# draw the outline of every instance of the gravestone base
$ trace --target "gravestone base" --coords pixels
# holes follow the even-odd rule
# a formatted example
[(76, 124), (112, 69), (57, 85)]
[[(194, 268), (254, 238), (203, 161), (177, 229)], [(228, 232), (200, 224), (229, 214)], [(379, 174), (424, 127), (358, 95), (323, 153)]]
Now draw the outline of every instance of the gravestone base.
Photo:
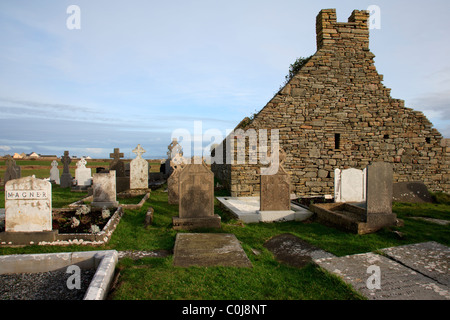
[(69, 174), (65, 173), (63, 173), (60, 178), (60, 187), (63, 188), (72, 187), (72, 182), (73, 178), (69, 172)]
[(173, 226), (174, 230), (191, 230), (201, 228), (221, 228), (221, 217), (215, 213), (214, 216), (207, 217), (191, 218), (187, 218), (173, 217)]
[(53, 231), (19, 232), (4, 232), (0, 233), (0, 243), (12, 243), (15, 245), (24, 245), (37, 244), (43, 241), (48, 242), (52, 242), (56, 240), (58, 234), (58, 230), (51, 230)]

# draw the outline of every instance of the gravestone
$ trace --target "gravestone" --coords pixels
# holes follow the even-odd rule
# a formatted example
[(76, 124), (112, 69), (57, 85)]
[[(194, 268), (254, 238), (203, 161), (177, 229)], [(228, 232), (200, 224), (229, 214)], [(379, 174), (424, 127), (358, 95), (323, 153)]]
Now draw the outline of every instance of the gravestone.
[(261, 189), (260, 194), (260, 212), (271, 211), (291, 211), (290, 194), (290, 177), (283, 167), (286, 156), (285, 152), (280, 147), (279, 152), (279, 158), (278, 171), (271, 174), (261, 175), (260, 178)]
[(113, 169), (107, 173), (95, 173), (93, 176), (93, 202), (90, 204), (95, 207), (101, 207), (105, 206), (109, 208), (118, 206), (118, 202), (116, 200), (116, 173)]
[(6, 182), (10, 180), (19, 179), (21, 176), (21, 170), (20, 166), (17, 166), (15, 160), (9, 155), (7, 155), (6, 158), (5, 162), (6, 168), (4, 175), (4, 182), (2, 183), (6, 184)]
[(221, 217), (214, 213), (214, 175), (204, 162), (203, 160), (201, 164), (196, 164), (192, 163), (185, 166), (180, 173), (179, 178), (179, 217), (173, 217), (173, 226), (175, 230), (189, 230), (199, 228), (221, 228)]
[(180, 173), (184, 167), (187, 163), (187, 159), (182, 156), (178, 153), (172, 160), (171, 162), (171, 166), (174, 170), (170, 176), (167, 181), (168, 187), (168, 203), (171, 204), (178, 204), (179, 202), (179, 177)]
[(129, 189), (130, 187), (130, 177), (127, 177), (125, 171), (125, 163), (120, 159), (124, 157), (124, 154), (120, 152), (119, 148), (114, 148), (114, 153), (110, 153), (110, 158), (114, 159), (113, 160), (110, 164), (109, 170), (111, 171), (112, 170), (116, 171), (116, 192), (118, 193)]
[(90, 186), (92, 184), (92, 180), (91, 169), (86, 167), (87, 161), (83, 158), (81, 158), (77, 163), (77, 167), (75, 171), (75, 178), (77, 182), (77, 186), (86, 188)]
[(395, 225), (396, 221), (396, 216), (392, 211), (393, 187), (393, 169), (392, 164), (383, 162), (377, 162), (367, 166), (367, 184), (366, 191), (367, 189), (366, 202), (366, 218), (367, 224), (374, 228)]
[(71, 175), (69, 170), (69, 166), (72, 160), (71, 159), (69, 155), (69, 151), (64, 151), (64, 155), (60, 158), (63, 164), (63, 172), (60, 178), (60, 187), (63, 188), (71, 187), (73, 178)]
[(51, 164), (52, 168), (50, 170), (50, 182), (53, 182), (59, 185), (60, 183), (60, 179), (58, 166), (58, 162), (55, 160), (53, 160)]
[(366, 187), (366, 169), (360, 170), (354, 168), (350, 168), (345, 170), (335, 169), (334, 186), (334, 196), (335, 202), (361, 202), (365, 201)]
[(146, 152), (139, 143), (138, 145), (132, 152), (136, 154), (136, 158), (131, 161), (130, 166), (130, 189), (148, 189), (148, 170), (149, 172), (148, 162), (142, 158), (142, 154)]
[(393, 184), (393, 201), (399, 202), (418, 203), (432, 203), (433, 201), (432, 197), (424, 183), (419, 181), (412, 181), (410, 182), (399, 182)]
[(50, 182), (30, 176), (22, 178), (8, 181), (5, 186), (5, 232), (31, 232), (52, 231), (52, 188)]
[(172, 142), (171, 143), (168, 147), (167, 155), (168, 157), (166, 161), (165, 160), (164, 172), (166, 175), (170, 175), (173, 171), (173, 169), (171, 166), (171, 160), (177, 155), (183, 155), (182, 147), (181, 146), (178, 142), (176, 138), (173, 138)]

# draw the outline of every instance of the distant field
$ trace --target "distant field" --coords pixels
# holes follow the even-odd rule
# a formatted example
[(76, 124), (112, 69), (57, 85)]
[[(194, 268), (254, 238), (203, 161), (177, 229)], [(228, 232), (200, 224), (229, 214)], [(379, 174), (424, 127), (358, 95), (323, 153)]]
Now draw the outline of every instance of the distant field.
[[(50, 174), (51, 164), (53, 160), (15, 160), (17, 165), (21, 167), (21, 171), (22, 177), (34, 175), (38, 178), (48, 178)], [(93, 168), (93, 173), (95, 173), (95, 167), (103, 167), (108, 168), (111, 161), (111, 159), (93, 159), (91, 160), (87, 160), (87, 164), (86, 167)], [(152, 172), (159, 172), (160, 168), (160, 160), (147, 160), (149, 163), (151, 173)], [(0, 179), (4, 180), (3, 179), (4, 175), (6, 169), (5, 160), (0, 160)], [(78, 160), (74, 159), (70, 164), (69, 169), (73, 177), (75, 174), (76, 164)], [(60, 173), (62, 173), (63, 166), (62, 162), (58, 158), (58, 168), (60, 169)], [(124, 160), (125, 163), (131, 162), (131, 160)]]

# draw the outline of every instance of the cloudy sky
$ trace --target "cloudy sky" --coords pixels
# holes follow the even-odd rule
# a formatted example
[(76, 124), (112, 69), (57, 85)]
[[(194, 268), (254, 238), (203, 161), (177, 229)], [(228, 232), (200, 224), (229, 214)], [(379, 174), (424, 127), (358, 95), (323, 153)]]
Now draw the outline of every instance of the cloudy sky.
[[(232, 129), (245, 117), (261, 109), (281, 86), (291, 64), (297, 57), (313, 55), (316, 50), (315, 17), (322, 8), (337, 8), (338, 21), (346, 22), (353, 9), (367, 9), (369, 5), (378, 5), (381, 11), (381, 29), (370, 30), (370, 49), (376, 55), (375, 64), (394, 98), (404, 99), (407, 106), (424, 112), (444, 137), (450, 138), (450, 51), (448, 15), (450, 4), (449, 0), (407, 1), (355, 1), (251, 0), (146, 1), (22, 0), (1, 0), (0, 6), (0, 155), (18, 152), (62, 155), (65, 149), (77, 156), (106, 157), (118, 146), (127, 158), (133, 158), (132, 150), (140, 143), (147, 151), (144, 158), (164, 157), (173, 132), (178, 129), (194, 134), (194, 127), (207, 138), (207, 133), (214, 130), (225, 137), (227, 129)], [(74, 4), (80, 8), (80, 29), (69, 29), (66, 23), (72, 21), (72, 11), (67, 13), (68, 7)], [(203, 147), (211, 142), (204, 138)]]

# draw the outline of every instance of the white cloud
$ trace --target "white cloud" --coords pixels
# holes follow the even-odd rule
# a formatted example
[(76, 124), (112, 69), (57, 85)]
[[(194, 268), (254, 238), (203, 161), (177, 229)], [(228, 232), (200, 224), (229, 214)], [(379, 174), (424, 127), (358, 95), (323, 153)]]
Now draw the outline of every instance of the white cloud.
[(11, 149), (11, 147), (4, 145), (0, 145), (0, 150), (5, 151), (10, 151)]

